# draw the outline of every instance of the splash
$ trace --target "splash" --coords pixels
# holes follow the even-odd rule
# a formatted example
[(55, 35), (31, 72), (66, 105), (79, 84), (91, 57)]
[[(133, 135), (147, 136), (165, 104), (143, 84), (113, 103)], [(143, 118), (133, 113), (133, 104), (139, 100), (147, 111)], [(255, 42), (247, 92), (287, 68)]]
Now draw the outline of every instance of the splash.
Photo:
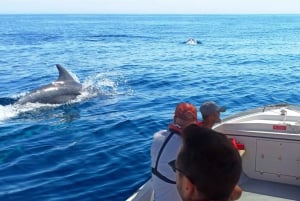
[(12, 104), (4, 106), (0, 105), (0, 123), (8, 119), (14, 118), (20, 115), (20, 114), (32, 111), (35, 111), (42, 108), (51, 107), (55, 107), (55, 105), (46, 104), (34, 103), (29, 103), (22, 105), (16, 104)]
[(106, 73), (99, 73), (92, 77), (88, 77), (83, 84), (83, 91), (88, 91), (88, 94), (93, 95), (115, 96), (118, 95), (129, 95), (133, 93), (133, 90), (128, 86), (127, 81), (123, 75), (116, 72), (110, 72)]

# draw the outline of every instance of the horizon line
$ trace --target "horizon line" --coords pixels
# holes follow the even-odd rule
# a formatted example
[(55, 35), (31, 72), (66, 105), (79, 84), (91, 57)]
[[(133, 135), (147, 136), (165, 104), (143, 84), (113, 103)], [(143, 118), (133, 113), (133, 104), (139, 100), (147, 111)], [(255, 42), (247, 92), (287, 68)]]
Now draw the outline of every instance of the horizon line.
[(23, 12), (25, 13), (19, 12), (9, 12), (7, 13), (0, 13), (0, 15), (300, 15), (300, 13), (292, 13), (284, 12), (280, 13), (274, 12), (258, 12), (240, 13), (236, 12), (228, 13), (227, 12), (223, 13), (178, 13), (113, 13), (115, 12), (109, 13), (99, 13), (93, 12), (89, 13), (71, 12), (70, 13), (66, 12), (67, 13), (61, 12), (31, 12), (33, 13), (27, 12)]

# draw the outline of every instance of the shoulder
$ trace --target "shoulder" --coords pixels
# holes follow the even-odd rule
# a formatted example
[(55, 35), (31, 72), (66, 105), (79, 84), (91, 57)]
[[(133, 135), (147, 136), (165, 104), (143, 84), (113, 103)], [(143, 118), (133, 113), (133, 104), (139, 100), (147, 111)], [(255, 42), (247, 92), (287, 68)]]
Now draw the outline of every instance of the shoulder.
[(159, 131), (155, 133), (154, 132), (153, 138), (165, 138), (166, 137), (171, 133), (167, 130), (161, 130)]
[[(162, 130), (157, 132), (153, 135), (153, 144), (157, 144), (156, 145), (165, 143), (165, 140), (166, 142), (167, 138), (169, 138), (168, 140), (168, 144), (169, 146), (174, 144), (178, 144), (182, 143), (182, 140), (180, 136), (176, 134), (171, 132), (168, 130)], [(169, 137), (172, 133), (172, 137), (170, 139)]]

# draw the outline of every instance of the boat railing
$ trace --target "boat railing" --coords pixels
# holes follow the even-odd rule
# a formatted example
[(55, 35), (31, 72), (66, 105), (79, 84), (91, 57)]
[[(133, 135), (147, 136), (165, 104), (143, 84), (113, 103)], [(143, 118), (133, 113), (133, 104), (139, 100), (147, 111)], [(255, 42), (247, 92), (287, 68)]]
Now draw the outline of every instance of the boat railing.
[(243, 116), (243, 118), (247, 115), (253, 114), (259, 112), (266, 112), (275, 108), (283, 108), (290, 109), (295, 111), (299, 111), (300, 113), (300, 106), (293, 105), (285, 103), (282, 103), (280, 104), (269, 105), (267, 106), (251, 109), (246, 111), (235, 113), (237, 114), (232, 115), (229, 117), (224, 118), (220, 123), (215, 125), (214, 127), (218, 127), (219, 124), (222, 124), (222, 122), (230, 121), (230, 120), (238, 118)]

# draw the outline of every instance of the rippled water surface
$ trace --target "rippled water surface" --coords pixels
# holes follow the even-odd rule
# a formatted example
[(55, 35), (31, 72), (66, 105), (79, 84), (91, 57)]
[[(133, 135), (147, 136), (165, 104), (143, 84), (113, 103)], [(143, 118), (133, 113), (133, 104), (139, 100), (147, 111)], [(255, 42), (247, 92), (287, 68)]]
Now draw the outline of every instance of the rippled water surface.
[[(168, 123), (172, 121), (173, 111), (179, 101), (188, 101), (199, 107), (203, 101), (212, 100), (227, 107), (224, 117), (246, 109), (264, 105), (284, 102), (300, 104), (300, 15), (294, 15), (0, 15), (0, 184), (0, 200), (56, 200), (124, 200), (150, 177), (150, 148), (153, 132), (166, 128)], [(95, 93), (91, 90), (86, 90), (84, 94), (71, 103), (63, 105), (50, 105), (30, 104), (19, 106), (12, 103), (18, 98), (39, 86), (47, 84), (57, 79), (58, 74), (55, 65), (62, 64), (82, 83), (85, 89), (96, 89), (102, 93)], [(198, 41), (197, 45), (184, 44), (190, 37)]]

